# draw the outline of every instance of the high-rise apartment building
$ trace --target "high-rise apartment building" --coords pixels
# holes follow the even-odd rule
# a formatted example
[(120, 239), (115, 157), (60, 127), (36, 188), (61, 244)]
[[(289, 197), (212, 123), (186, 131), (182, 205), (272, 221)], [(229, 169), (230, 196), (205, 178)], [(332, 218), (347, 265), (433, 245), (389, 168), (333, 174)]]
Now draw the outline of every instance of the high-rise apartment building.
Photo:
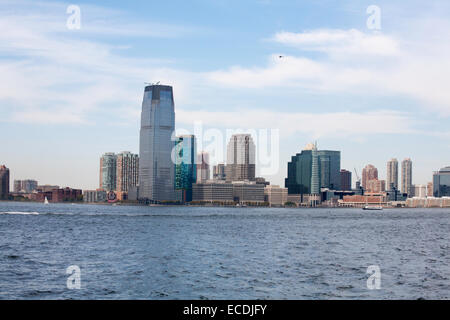
[(117, 176), (117, 157), (115, 153), (104, 153), (100, 159), (100, 167), (99, 188), (107, 191), (111, 191), (116, 190)]
[(198, 154), (197, 159), (197, 183), (202, 183), (210, 179), (209, 153), (203, 151)]
[(340, 171), (341, 185), (341, 190), (346, 191), (352, 190), (352, 174), (350, 171), (343, 169)]
[(176, 200), (177, 196), (175, 192), (175, 165), (172, 160), (172, 150), (175, 144), (171, 139), (173, 133), (175, 129), (175, 117), (173, 91), (172, 86), (158, 85), (150, 85), (145, 87), (142, 106), (140, 136), (139, 189), (139, 198), (154, 201)]
[(362, 186), (366, 191), (368, 188), (368, 181), (373, 180), (378, 180), (378, 171), (376, 167), (370, 164), (369, 163), (362, 171)]
[(175, 189), (182, 191), (182, 199), (184, 202), (188, 202), (192, 201), (192, 186), (196, 181), (196, 167), (195, 158), (197, 153), (196, 148), (196, 141), (194, 135), (184, 135), (176, 138), (175, 145)]
[(134, 187), (138, 185), (139, 169), (139, 156), (127, 151), (118, 154), (116, 159), (116, 192), (128, 192), (130, 187)]
[(7, 200), (9, 196), (10, 188), (10, 173), (9, 169), (6, 166), (2, 165), (0, 167), (0, 200)]
[(387, 169), (386, 188), (389, 190), (394, 190), (394, 189), (398, 190), (398, 160), (394, 158), (387, 162)]
[(228, 144), (227, 149), (226, 179), (228, 181), (242, 181), (246, 180), (253, 181), (255, 180), (255, 157), (256, 147), (250, 134), (234, 134), (231, 138)]
[(406, 193), (408, 196), (413, 196), (412, 183), (412, 163), (411, 159), (407, 158), (402, 161), (402, 170), (401, 181), (402, 179), (401, 189), (402, 193)]

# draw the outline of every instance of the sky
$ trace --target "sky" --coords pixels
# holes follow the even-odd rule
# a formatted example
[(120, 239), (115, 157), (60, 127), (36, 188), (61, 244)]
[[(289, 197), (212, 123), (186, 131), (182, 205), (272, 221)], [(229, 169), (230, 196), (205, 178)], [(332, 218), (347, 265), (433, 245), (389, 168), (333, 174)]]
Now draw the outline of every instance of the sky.
[[(225, 145), (227, 130), (264, 130), (278, 133), (279, 142), (273, 152), (278, 160), (274, 170), (264, 171), (257, 167), (257, 172), (275, 184), (284, 185), (288, 161), (308, 143), (317, 141), (319, 149), (341, 150), (341, 167), (359, 173), (366, 164), (374, 164), (379, 170), (380, 178), (385, 179), (387, 160), (411, 158), (413, 162), (413, 184), (425, 184), (432, 180), (432, 172), (450, 164), (450, 3), (446, 1), (368, 1), (286, 0), (98, 1), (75, 1), (71, 3), (55, 1), (0, 0), (0, 162), (11, 169), (11, 184), (14, 179), (37, 179), (39, 183), (90, 189), (98, 188), (99, 158), (104, 152), (139, 151), (140, 113), (145, 82), (171, 85), (174, 89), (177, 130), (191, 131), (200, 124), (205, 132), (223, 132)], [(73, 13), (68, 5), (76, 5), (80, 10), (80, 28), (68, 28)], [(369, 10), (374, 4), (380, 11)]]

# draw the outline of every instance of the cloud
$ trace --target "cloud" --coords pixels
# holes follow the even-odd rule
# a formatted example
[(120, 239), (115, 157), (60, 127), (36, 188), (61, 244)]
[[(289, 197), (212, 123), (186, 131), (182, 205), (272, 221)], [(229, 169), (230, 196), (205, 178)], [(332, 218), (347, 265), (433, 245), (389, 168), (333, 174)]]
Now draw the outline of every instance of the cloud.
[(346, 30), (332, 29), (323, 29), (321, 30), (314, 30), (302, 33), (284, 32), (276, 33), (273, 39), (275, 42), (305, 50), (314, 51), (321, 51), (330, 54), (373, 55), (388, 56), (396, 56), (401, 54), (397, 41), (390, 36), (384, 35), (380, 33), (364, 33), (355, 29)]

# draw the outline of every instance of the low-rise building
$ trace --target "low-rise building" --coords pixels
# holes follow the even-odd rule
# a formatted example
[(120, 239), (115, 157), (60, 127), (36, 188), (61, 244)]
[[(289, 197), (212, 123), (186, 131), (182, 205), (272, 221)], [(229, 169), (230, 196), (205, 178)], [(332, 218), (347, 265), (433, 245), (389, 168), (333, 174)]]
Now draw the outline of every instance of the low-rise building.
[(83, 201), (89, 203), (101, 202), (105, 202), (107, 199), (107, 192), (104, 190), (99, 190), (101, 189), (97, 190), (84, 190), (83, 193)]
[(196, 183), (192, 185), (192, 201), (205, 202), (233, 202), (233, 185), (224, 181), (222, 183), (217, 180), (212, 181), (208, 181), (204, 183)]
[(287, 201), (288, 197), (288, 190), (287, 188), (283, 188), (277, 185), (269, 185), (264, 188), (265, 200), (265, 201), (269, 203), (270, 206), (284, 206)]
[(265, 202), (264, 199), (264, 191), (265, 185), (254, 182), (240, 181), (232, 181), (233, 191), (233, 200), (238, 203), (261, 203)]

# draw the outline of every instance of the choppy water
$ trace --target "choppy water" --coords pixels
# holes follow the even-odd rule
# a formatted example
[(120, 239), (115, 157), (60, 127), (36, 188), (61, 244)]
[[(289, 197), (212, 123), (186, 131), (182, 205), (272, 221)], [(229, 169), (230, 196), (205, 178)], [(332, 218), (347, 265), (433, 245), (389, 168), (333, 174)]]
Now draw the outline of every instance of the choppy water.
[[(450, 292), (450, 209), (396, 209), (380, 211), (363, 211), (359, 209), (308, 209), (145, 207), (56, 204), (52, 205), (0, 202), (0, 298), (13, 299), (332, 299), (346, 298), (353, 299), (449, 299)], [(378, 265), (381, 270), (381, 290), (367, 290), (367, 267), (371, 265)], [(71, 265), (78, 265), (81, 270), (81, 289), (68, 290), (66, 268)]]

